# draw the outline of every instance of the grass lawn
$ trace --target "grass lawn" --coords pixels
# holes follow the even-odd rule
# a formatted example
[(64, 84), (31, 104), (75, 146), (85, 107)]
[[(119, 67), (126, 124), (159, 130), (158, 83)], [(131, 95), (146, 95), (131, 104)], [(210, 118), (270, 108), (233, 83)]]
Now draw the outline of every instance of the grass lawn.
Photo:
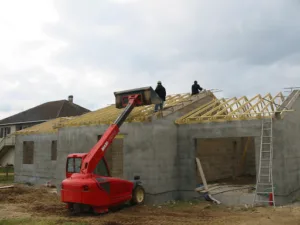
[(14, 182), (14, 174), (9, 173), (7, 177), (5, 173), (0, 173), (0, 184), (9, 184)]
[[(14, 179), (14, 168), (12, 167), (7, 168), (9, 169), (5, 168), (0, 168), (0, 184), (8, 184), (13, 183)], [(6, 176), (6, 174), (8, 171), (8, 176)]]
[[(2, 173), (6, 173), (7, 169), (8, 168), (5, 168), (1, 167), (0, 170), (0, 175)], [(13, 167), (9, 167), (8, 169), (8, 173), (14, 173), (14, 168)]]
[(88, 223), (86, 222), (71, 222), (65, 221), (61, 219), (48, 219), (26, 218), (12, 218), (10, 219), (1, 220), (0, 222), (0, 225), (21, 225), (19, 224), (26, 225), (88, 225)]

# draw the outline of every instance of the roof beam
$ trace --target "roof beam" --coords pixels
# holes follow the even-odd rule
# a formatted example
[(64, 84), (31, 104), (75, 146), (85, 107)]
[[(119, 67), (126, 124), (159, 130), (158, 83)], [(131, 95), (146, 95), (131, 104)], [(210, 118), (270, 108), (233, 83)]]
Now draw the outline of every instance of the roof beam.
[[(225, 108), (223, 109), (213, 116), (214, 120), (215, 118), (219, 118), (217, 117), (223, 113), (223, 112), (227, 111), (227, 108)], [(244, 97), (240, 97), (242, 98), (237, 99), (232, 103), (227, 107), (230, 107), (237, 103), (241, 101)], [(236, 109), (234, 110), (231, 108), (232, 109), (231, 112), (228, 113), (230, 114), (235, 111), (236, 111)]]
[(215, 99), (211, 101), (200, 107), (193, 110), (182, 117), (181, 119), (183, 119), (183, 120), (188, 117), (192, 116), (197, 113), (197, 114), (200, 113), (205, 110), (210, 108), (211, 107), (219, 101), (218, 99)]
[(205, 107), (204, 107), (199, 110), (196, 109), (194, 113), (189, 116), (192, 118), (199, 116), (201, 113), (205, 113), (207, 110), (211, 110), (211, 108), (215, 108), (218, 104), (221, 104), (220, 100), (216, 99), (214, 100), (213, 101), (213, 102)]
[(245, 113), (246, 114), (250, 112), (252, 111), (250, 110), (254, 110), (257, 115), (258, 114), (260, 113), (258, 112), (257, 112), (253, 109), (255, 109), (255, 106), (256, 108), (258, 104), (259, 105), (263, 99), (264, 98), (268, 97), (269, 94), (265, 95), (267, 96), (261, 97), (261, 95), (257, 95), (256, 98), (259, 98), (258, 102), (253, 105), (251, 105), (253, 106), (249, 108)]
[(226, 105), (231, 101), (237, 100), (236, 99), (236, 97), (235, 97), (233, 98), (232, 98), (228, 100), (226, 100), (223, 98), (219, 101), (221, 101), (221, 104), (220, 105), (213, 108), (209, 111), (202, 115), (204, 117), (209, 115), (210, 117), (212, 114), (212, 113), (217, 111), (221, 109), (220, 108), (224, 107), (227, 108)]
[(274, 108), (274, 104), (276, 104), (275, 101), (276, 99), (282, 96), (282, 93), (279, 93), (271, 99), (266, 101), (268, 101), (268, 102), (262, 110), (263, 111), (265, 111), (267, 109), (269, 112), (268, 107), (269, 106), (271, 106), (272, 112), (274, 112), (277, 110)]
[[(245, 108), (246, 109), (243, 113), (247, 112), (247, 111), (253, 107), (251, 104), (251, 102), (255, 100), (255, 99), (260, 97), (260, 95), (257, 95), (255, 96), (249, 100), (244, 96), (245, 101), (246, 100), (243, 104), (228, 115), (227, 116), (226, 118), (229, 119), (229, 118), (234, 116), (234, 112), (235, 113), (241, 109)], [(242, 116), (240, 115), (235, 116), (238, 118)], [(247, 106), (250, 105), (251, 105), (251, 107)], [(250, 115), (245, 115), (248, 116), (252, 116)], [(248, 107), (248, 110), (247, 109)]]

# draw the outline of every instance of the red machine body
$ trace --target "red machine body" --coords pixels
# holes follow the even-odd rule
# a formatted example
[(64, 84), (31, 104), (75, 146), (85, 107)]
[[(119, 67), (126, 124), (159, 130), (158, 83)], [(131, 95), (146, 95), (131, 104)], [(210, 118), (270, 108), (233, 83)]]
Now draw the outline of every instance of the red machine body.
[(157, 101), (157, 96), (154, 96), (154, 101), (149, 100), (153, 94), (153, 89), (139, 89), (128, 91), (127, 92), (136, 94), (131, 95), (124, 92), (115, 93), (116, 97), (121, 97), (121, 101), (118, 102), (117, 107), (121, 108), (126, 107), (122, 113), (117, 119), (107, 130), (89, 153), (75, 153), (68, 155), (66, 167), (66, 178), (61, 185), (61, 201), (67, 203), (67, 208), (74, 213), (91, 210), (97, 213), (106, 212), (111, 208), (122, 204), (126, 202), (130, 201), (134, 204), (140, 204), (144, 202), (144, 198), (145, 192), (140, 181), (137, 179), (130, 181), (111, 177), (107, 163), (104, 156), (107, 149), (115, 137), (119, 132), (120, 127), (134, 107), (146, 104), (150, 104)]
[(74, 210), (75, 203), (80, 204), (79, 207), (82, 207), (78, 210), (82, 212), (85, 206), (87, 210), (91, 209), (95, 212), (101, 213), (102, 212), (107, 212), (109, 208), (120, 205), (132, 199), (132, 192), (134, 187), (134, 183), (130, 181), (120, 179), (111, 177), (106, 177), (101, 175), (89, 174), (75, 173), (70, 178), (65, 180), (62, 184), (62, 189), (61, 193), (62, 201), (68, 203), (68, 208)]

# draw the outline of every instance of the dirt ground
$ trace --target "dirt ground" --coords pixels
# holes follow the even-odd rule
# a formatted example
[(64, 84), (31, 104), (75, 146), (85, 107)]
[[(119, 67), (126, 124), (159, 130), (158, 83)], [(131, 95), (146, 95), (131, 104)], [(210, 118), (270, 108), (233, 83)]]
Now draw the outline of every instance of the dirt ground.
[(0, 189), (0, 225), (13, 225), (17, 224), (32, 225), (53, 225), (57, 224), (68, 225), (129, 225), (153, 225), (182, 225), (186, 224), (193, 225), (207, 225), (211, 224), (222, 225), (280, 225), (293, 225), (300, 224), (300, 207), (294, 206), (271, 208), (267, 207), (263, 208), (248, 208), (244, 207), (236, 208), (230, 208), (223, 206), (210, 204), (207, 202), (175, 202), (160, 206), (139, 206), (123, 209), (119, 212), (111, 213), (99, 216), (95, 216), (90, 214), (78, 216), (70, 216), (58, 197), (55, 193), (50, 193), (48, 188), (36, 188), (21, 186), (19, 185), (11, 189)]

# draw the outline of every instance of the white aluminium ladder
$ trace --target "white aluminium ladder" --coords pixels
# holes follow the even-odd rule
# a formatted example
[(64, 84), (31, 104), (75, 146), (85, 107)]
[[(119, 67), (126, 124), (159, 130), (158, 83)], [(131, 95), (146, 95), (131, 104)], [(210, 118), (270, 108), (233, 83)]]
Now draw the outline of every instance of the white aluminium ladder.
[[(254, 206), (257, 203), (269, 203), (269, 202), (273, 203), (274, 208), (275, 206), (274, 188), (273, 181), (272, 171), (273, 151), (273, 130), (272, 132), (273, 124), (273, 117), (265, 119), (262, 120), (261, 141), (260, 150), (259, 165), (259, 169), (257, 177), (257, 181), (253, 203)], [(257, 195), (270, 195), (268, 194), (272, 193), (273, 199), (270, 201), (264, 200), (260, 200)]]

